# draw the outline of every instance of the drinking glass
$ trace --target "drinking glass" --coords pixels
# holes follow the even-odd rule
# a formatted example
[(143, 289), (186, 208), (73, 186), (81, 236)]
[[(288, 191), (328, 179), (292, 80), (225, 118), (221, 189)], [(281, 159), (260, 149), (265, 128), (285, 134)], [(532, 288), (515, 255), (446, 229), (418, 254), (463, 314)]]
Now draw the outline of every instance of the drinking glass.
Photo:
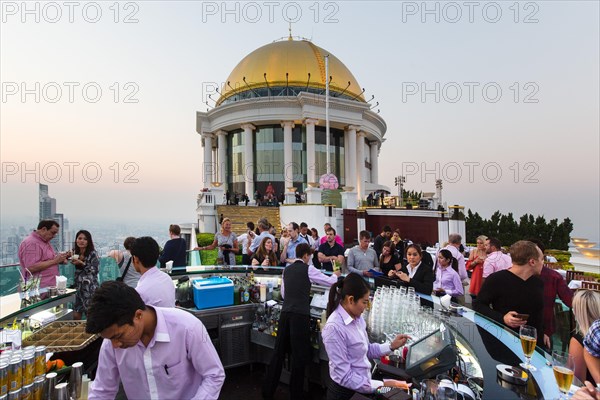
[(574, 377), (574, 358), (566, 352), (560, 351), (552, 351), (553, 366), (553, 370), (556, 382), (561, 393), (561, 399), (566, 399)]
[(535, 350), (537, 339), (537, 332), (535, 327), (524, 325), (520, 327), (519, 334), (522, 348), (527, 362), (519, 364), (521, 367), (531, 371), (535, 371), (536, 369), (531, 363), (531, 357)]

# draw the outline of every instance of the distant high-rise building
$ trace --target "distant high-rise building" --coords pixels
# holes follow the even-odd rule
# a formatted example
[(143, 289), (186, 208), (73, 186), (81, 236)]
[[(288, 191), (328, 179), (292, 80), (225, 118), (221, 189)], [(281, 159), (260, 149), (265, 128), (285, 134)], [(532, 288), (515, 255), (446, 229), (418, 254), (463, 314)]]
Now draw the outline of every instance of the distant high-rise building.
[(59, 225), (59, 233), (52, 239), (50, 243), (57, 250), (62, 252), (65, 248), (65, 230), (64, 223), (65, 219), (63, 213), (56, 213), (56, 199), (49, 196), (48, 185), (39, 184), (39, 220), (50, 219), (56, 220)]
[(49, 196), (48, 185), (39, 184), (39, 220), (49, 219), (53, 219), (54, 214), (56, 214), (56, 199)]

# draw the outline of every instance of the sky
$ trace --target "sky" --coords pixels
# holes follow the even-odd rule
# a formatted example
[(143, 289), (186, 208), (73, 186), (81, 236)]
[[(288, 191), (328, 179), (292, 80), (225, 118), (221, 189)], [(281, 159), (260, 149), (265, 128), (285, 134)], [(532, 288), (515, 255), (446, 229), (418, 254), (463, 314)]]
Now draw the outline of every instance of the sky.
[(195, 222), (196, 195), (203, 186), (201, 137), (196, 133), (196, 111), (206, 111), (206, 87), (226, 81), (228, 74), (247, 53), (287, 35), (290, 21), (293, 35), (308, 38), (344, 62), (373, 101), (388, 125), (379, 159), (380, 183), (394, 189), (394, 177), (405, 174), (407, 190), (434, 191), (436, 177), (444, 180), (444, 202), (463, 205), (488, 218), (495, 210), (520, 216), (526, 212), (560, 220), (570, 217), (575, 225), (573, 236), (600, 239), (599, 3), (595, 1), (476, 2), (347, 1), (337, 2), (204, 2), (196, 1), (72, 2), (1, 2), (0, 55), (0, 79), (3, 85), (0, 106), (0, 152), (2, 167), (0, 215), (4, 220), (37, 216), (38, 183), (47, 183), (60, 211), (72, 221)]

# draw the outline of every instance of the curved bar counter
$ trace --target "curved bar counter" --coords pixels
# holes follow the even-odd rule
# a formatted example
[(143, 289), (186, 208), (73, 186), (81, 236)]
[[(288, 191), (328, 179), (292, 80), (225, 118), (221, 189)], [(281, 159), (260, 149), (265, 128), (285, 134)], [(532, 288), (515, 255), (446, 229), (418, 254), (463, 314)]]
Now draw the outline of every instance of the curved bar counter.
[[(518, 334), (499, 324), (463, 306), (461, 314), (453, 313), (448, 316), (446, 323), (453, 333), (459, 345), (467, 349), (470, 354), (474, 356), (483, 376), (484, 384), (483, 399), (506, 399), (533, 398), (546, 399), (561, 397), (556, 384), (551, 365), (546, 361), (552, 358), (538, 346), (530, 362), (538, 369), (530, 374), (530, 378), (526, 386), (511, 385), (498, 379), (496, 367), (500, 363), (517, 367), (520, 362), (525, 361)], [(257, 303), (247, 304), (202, 310), (194, 308), (185, 308), (204, 322), (215, 343), (220, 349), (221, 357), (232, 352), (242, 353), (249, 356), (246, 360), (237, 359), (238, 363), (230, 363), (222, 359), (225, 367), (254, 362), (267, 363), (269, 359), (263, 352), (271, 352), (276, 338), (251, 328)], [(271, 268), (267, 271), (238, 266), (231, 269), (208, 269), (200, 272), (200, 267), (188, 267), (188, 273), (185, 268), (175, 268), (171, 274), (173, 280), (186, 274), (192, 279), (217, 275), (222, 276), (232, 276), (254, 272), (256, 278), (280, 278), (282, 268)], [(236, 340), (252, 344), (252, 349), (245, 352), (239, 343), (232, 342), (229, 336), (223, 337), (224, 330), (233, 327), (241, 328)], [(420, 294), (422, 305), (432, 307), (436, 310), (441, 310), (438, 297)], [(322, 293), (328, 289), (313, 285), (312, 293)], [(327, 361), (326, 353), (321, 346), (319, 353), (321, 361)], [(219, 333), (216, 341), (217, 330)]]
[[(498, 380), (496, 368), (498, 364), (516, 365), (525, 360), (518, 335), (511, 330), (463, 306), (461, 314), (450, 314), (445, 320), (447, 325), (454, 334), (459, 348), (465, 348), (474, 358), (475, 363), (483, 376), (484, 384), (483, 399), (556, 398), (560, 396), (554, 377), (551, 365), (547, 362), (551, 357), (538, 347), (530, 362), (538, 369), (532, 373), (527, 385), (521, 387), (508, 385), (503, 381)], [(259, 303), (249, 303), (200, 310), (194, 307), (183, 309), (193, 314), (203, 322), (226, 368), (257, 362), (268, 363), (276, 338), (253, 328)], [(283, 268), (277, 267), (271, 268), (267, 271), (246, 266), (231, 267), (231, 269), (204, 267), (175, 267), (170, 274), (174, 281), (186, 274), (191, 280), (213, 276), (243, 276), (253, 271), (256, 280), (266, 279), (280, 280)], [(66, 294), (44, 300), (23, 309), (7, 306), (15, 303), (19, 298), (18, 293), (1, 297), (2, 310), (0, 320), (3, 326), (17, 317), (27, 314), (33, 314), (56, 305), (71, 302), (75, 291), (69, 290)], [(328, 378), (326, 353), (319, 338), (320, 349), (315, 350), (313, 360), (320, 363), (320, 369), (310, 369), (320, 375), (321, 384), (325, 385)], [(432, 307), (436, 310), (441, 309), (438, 298), (427, 295), (420, 295), (422, 305)], [(313, 285), (311, 293), (324, 293), (328, 288)]]

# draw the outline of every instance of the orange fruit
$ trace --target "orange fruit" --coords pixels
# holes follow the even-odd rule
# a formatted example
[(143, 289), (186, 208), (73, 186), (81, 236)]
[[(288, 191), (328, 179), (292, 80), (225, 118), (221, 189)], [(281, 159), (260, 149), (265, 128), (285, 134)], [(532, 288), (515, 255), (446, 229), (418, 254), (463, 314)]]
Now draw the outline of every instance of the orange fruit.
[(56, 368), (56, 361), (54, 360), (48, 360), (46, 364), (46, 372), (48, 373), (54, 371)]
[(46, 373), (54, 371), (59, 370), (65, 367), (65, 365), (64, 361), (60, 359), (55, 359), (57, 360), (51, 360), (47, 361), (46, 366)]

